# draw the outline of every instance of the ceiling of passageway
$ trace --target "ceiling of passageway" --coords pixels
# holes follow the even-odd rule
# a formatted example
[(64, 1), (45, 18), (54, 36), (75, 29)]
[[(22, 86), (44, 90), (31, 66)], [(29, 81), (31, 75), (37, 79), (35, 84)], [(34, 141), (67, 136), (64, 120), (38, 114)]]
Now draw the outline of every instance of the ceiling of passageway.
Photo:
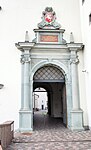
[(52, 91), (52, 89), (50, 83), (38, 82), (34, 82), (33, 87), (33, 91), (37, 88), (41, 87), (44, 88), (48, 93), (48, 91)]
[[(60, 90), (61, 90), (64, 84), (64, 82), (61, 83), (57, 82), (53, 83), (55, 82), (49, 82), (51, 83), (47, 82), (34, 82), (33, 87), (33, 91), (37, 88), (41, 88), (39, 87), (43, 88), (48, 92), (53, 92), (53, 85), (55, 88), (55, 83), (60, 85)], [(58, 89), (55, 89), (55, 91), (56, 93)]]

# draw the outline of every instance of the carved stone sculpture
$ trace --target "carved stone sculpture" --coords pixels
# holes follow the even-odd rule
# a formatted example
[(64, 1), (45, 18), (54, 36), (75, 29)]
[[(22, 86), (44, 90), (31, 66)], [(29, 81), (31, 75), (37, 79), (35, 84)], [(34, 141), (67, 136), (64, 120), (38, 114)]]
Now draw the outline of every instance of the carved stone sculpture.
[(56, 14), (53, 10), (52, 7), (47, 7), (46, 7), (44, 12), (43, 10), (42, 17), (42, 21), (38, 24), (38, 28), (42, 29), (45, 28), (51, 28), (60, 29), (61, 25), (60, 24), (56, 22)]

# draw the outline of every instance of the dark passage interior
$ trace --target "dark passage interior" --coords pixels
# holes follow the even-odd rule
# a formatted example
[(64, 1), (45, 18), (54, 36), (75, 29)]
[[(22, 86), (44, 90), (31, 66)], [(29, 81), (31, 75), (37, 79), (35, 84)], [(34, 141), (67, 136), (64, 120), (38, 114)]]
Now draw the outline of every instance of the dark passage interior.
[(56, 127), (63, 124), (66, 126), (66, 100), (65, 87), (65, 83), (63, 82), (55, 82), (57, 83), (53, 82), (34, 82), (33, 86), (34, 92), (36, 88), (40, 88), (41, 87), (45, 89), (47, 93), (47, 109), (44, 108), (42, 111), (42, 107), (36, 111), (35, 109), (34, 111), (34, 129), (43, 128), (49, 128)]
[(48, 124), (49, 126), (50, 122), (51, 122), (56, 125), (57, 121), (58, 122), (65, 124), (66, 127), (67, 123), (67, 114), (66, 97), (66, 92), (65, 79), (64, 75), (61, 70), (60, 70), (56, 67), (47, 65), (43, 67), (38, 70), (37, 71), (34, 75), (33, 90), (34, 93), (36, 89), (44, 88), (47, 93), (47, 113), (45, 109), (40, 109), (37, 111), (34, 110), (34, 127), (35, 129), (37, 123), (37, 127), (39, 125), (41, 121), (41, 126), (45, 124)]

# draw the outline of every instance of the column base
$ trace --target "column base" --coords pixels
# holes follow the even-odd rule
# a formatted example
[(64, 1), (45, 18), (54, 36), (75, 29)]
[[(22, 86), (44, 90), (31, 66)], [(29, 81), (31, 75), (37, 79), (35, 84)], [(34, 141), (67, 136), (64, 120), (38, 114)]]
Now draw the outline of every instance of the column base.
[(32, 111), (28, 110), (20, 110), (19, 113), (19, 131), (22, 132), (29, 132), (33, 130), (33, 115)]
[(71, 130), (75, 130), (79, 131), (84, 130), (83, 125), (83, 111), (81, 110), (74, 110), (72, 111), (71, 112), (71, 124), (70, 128)]

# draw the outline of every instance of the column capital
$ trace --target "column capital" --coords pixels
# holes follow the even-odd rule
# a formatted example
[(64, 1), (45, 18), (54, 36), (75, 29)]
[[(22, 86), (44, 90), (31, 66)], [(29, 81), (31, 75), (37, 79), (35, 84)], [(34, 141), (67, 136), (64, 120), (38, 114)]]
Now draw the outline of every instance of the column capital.
[(20, 61), (22, 64), (26, 63), (30, 63), (31, 59), (31, 58), (30, 54), (24, 54), (26, 55), (21, 55)]
[(70, 64), (78, 64), (79, 63), (79, 59), (78, 58), (74, 59), (71, 58), (70, 60)]

